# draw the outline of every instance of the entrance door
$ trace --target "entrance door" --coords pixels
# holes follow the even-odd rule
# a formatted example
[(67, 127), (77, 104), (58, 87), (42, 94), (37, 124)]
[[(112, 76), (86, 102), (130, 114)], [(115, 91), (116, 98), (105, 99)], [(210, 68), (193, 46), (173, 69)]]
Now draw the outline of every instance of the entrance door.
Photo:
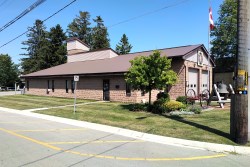
[(195, 95), (196, 95), (200, 94), (198, 92), (198, 69), (189, 68), (188, 71), (189, 78), (187, 79), (189, 80), (188, 83), (188, 89), (193, 89), (195, 91)]
[(110, 94), (109, 90), (110, 90), (109, 80), (103, 80), (103, 100), (108, 101), (110, 100)]
[(210, 88), (209, 85), (210, 87), (209, 83), (209, 75), (208, 71), (204, 71), (203, 69), (202, 74), (202, 82), (201, 89), (202, 91), (206, 89), (210, 90), (208, 89)]

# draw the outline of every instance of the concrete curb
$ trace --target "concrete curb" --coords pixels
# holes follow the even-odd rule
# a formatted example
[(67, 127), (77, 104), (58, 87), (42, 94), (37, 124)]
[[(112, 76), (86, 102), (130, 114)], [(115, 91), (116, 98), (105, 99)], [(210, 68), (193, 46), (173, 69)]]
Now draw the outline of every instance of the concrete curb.
[(4, 108), (0, 107), (1, 112), (2, 111), (23, 115), (33, 117), (65, 124), (81, 127), (86, 128), (92, 129), (119, 135), (141, 140), (170, 145), (185, 147), (197, 149), (207, 150), (217, 152), (231, 152), (239, 154), (250, 155), (250, 147), (228, 145), (211, 143), (195, 141), (181, 139), (156, 135), (144, 133), (136, 131), (120, 128), (110, 126), (87, 122), (58, 117), (40, 114), (36, 113), (32, 113), (29, 111), (23, 111), (11, 109)]

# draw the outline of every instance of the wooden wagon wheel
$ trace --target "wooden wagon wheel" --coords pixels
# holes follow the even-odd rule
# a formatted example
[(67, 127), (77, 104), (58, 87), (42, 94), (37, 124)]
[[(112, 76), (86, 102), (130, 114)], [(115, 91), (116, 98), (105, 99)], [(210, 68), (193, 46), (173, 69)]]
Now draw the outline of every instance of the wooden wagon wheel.
[(200, 97), (200, 104), (202, 108), (208, 108), (208, 106), (210, 102), (210, 91), (209, 93), (208, 89), (206, 89), (202, 91), (202, 94), (201, 92), (199, 99)]
[(191, 103), (193, 105), (195, 101), (196, 99), (197, 101), (197, 97), (195, 91), (192, 89), (188, 89), (187, 94), (186, 92), (187, 99), (187, 103)]

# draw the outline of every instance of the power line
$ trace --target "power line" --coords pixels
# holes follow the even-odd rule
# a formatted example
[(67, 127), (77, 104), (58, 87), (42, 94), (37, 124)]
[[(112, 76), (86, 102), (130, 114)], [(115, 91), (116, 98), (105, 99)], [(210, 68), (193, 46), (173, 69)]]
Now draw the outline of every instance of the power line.
[[(164, 6), (164, 7), (157, 9), (153, 11), (148, 12), (141, 15), (136, 16), (131, 18), (117, 23), (106, 27), (109, 28), (110, 28), (124, 23), (129, 22), (133, 20), (137, 19), (141, 17), (145, 17), (144, 16), (159, 12), (160, 11), (164, 10), (171, 7), (177, 6), (186, 2), (190, 0), (183, 0), (172, 4)], [(73, 1), (64, 7), (53, 14), (41, 22), (45, 22), (46, 21), (66, 8), (76, 1), (77, 0), (73, 0)], [(0, 48), (1, 48), (17, 39), (27, 33), (29, 31), (25, 31), (25, 32), (16, 37), (8, 42), (0, 46)]]
[(39, 0), (37, 1), (24, 11), (12, 20), (6, 24), (2, 27), (0, 28), (0, 32), (2, 31), (11, 25), (24, 16), (35, 8), (47, 0)]
[(134, 17), (130, 18), (126, 20), (124, 20), (115, 24), (108, 26), (108, 28), (110, 28), (124, 23), (129, 22), (133, 20), (135, 20), (142, 17), (155, 13), (159, 12), (168, 8), (177, 6), (186, 2), (190, 0), (183, 0), (169, 5), (167, 5), (161, 8), (157, 9), (153, 11), (148, 12)]
[[(72, 1), (68, 4), (53, 14), (48, 17), (41, 22), (44, 22), (48, 20), (52, 17), (54, 16), (69, 6), (75, 2), (77, 0), (74, 0)], [(28, 30), (23, 33), (14, 38), (6, 43), (0, 46), (0, 48), (1, 48), (14, 41), (22, 36), (28, 32), (30, 31)]]

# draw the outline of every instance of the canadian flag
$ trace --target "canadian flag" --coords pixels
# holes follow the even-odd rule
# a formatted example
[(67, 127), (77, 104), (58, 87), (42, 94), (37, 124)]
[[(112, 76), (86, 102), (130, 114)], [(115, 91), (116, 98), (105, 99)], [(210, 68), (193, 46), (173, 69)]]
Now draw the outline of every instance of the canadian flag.
[(214, 23), (212, 15), (212, 8), (210, 6), (209, 11), (209, 17), (210, 27), (210, 31), (213, 30), (214, 26)]

